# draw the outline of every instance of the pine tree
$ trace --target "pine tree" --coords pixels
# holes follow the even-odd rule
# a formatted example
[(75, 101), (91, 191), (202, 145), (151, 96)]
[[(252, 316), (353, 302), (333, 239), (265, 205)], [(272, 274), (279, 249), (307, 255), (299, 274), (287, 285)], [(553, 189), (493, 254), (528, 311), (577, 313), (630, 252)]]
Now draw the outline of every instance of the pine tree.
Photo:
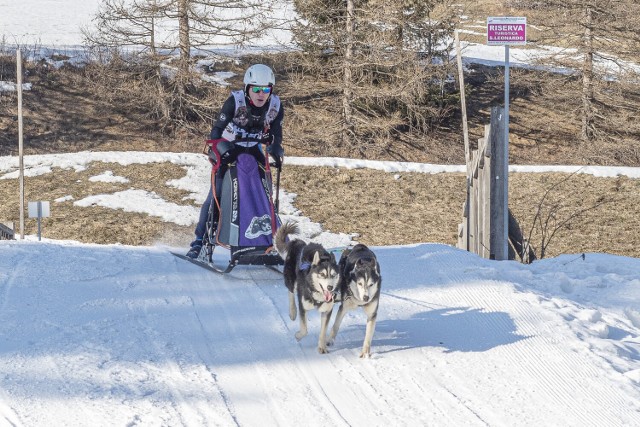
[[(579, 73), (581, 84), (580, 100), (581, 142), (587, 143), (606, 138), (606, 134), (618, 126), (616, 117), (628, 117), (630, 107), (635, 112), (637, 105), (629, 105), (629, 100), (638, 98), (640, 91), (634, 82), (638, 79), (638, 69), (628, 61), (638, 61), (640, 48), (640, 33), (637, 32), (635, 20), (640, 12), (640, 4), (634, 0), (552, 0), (545, 2), (537, 2), (536, 8), (544, 18), (536, 23), (544, 30), (538, 42), (544, 45), (564, 46), (564, 49), (556, 53), (552, 58), (555, 64)], [(549, 57), (541, 60), (549, 64)], [(626, 95), (618, 96), (625, 91)]]
[(443, 84), (450, 69), (447, 40), (451, 40), (454, 24), (443, 25), (442, 22), (455, 22), (453, 10), (446, 1), (413, 0), (398, 4), (381, 0), (294, 0), (294, 5), (300, 18), (293, 29), (293, 40), (304, 52), (299, 61), (339, 92), (341, 110), (335, 127), (340, 131), (337, 140), (342, 145), (359, 151), (362, 156), (374, 156), (385, 148), (387, 139), (397, 136), (398, 129), (407, 127), (424, 131), (448, 108), (444, 99)]

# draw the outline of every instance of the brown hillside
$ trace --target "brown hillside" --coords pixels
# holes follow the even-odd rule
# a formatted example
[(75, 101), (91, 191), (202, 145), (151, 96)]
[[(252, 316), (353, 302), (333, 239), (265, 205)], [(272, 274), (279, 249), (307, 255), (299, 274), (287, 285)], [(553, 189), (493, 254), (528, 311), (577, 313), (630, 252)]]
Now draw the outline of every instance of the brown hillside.
[[(285, 167), (282, 178), (283, 188), (298, 195), (296, 206), (306, 215), (332, 232), (356, 233), (364, 243), (379, 245), (438, 242), (454, 245), (464, 197), (464, 177), (456, 174), (389, 174), (375, 171), (320, 168)], [(106, 101), (82, 71), (69, 67), (58, 70), (39, 65), (29, 70), (27, 81), (33, 84), (33, 90), (24, 92), (25, 154), (39, 154), (88, 150), (200, 151), (211, 124), (203, 122), (196, 131), (166, 134), (143, 112), (123, 109)], [(575, 99), (563, 98), (552, 75), (513, 69), (512, 74), (511, 129), (510, 161), (515, 164), (623, 164), (638, 166), (633, 157), (621, 157), (619, 147), (604, 146), (582, 147), (577, 142), (578, 125), (575, 115)], [(565, 210), (558, 215), (571, 215), (573, 207), (590, 205), (599, 197), (607, 197), (607, 203), (574, 219), (557, 234), (549, 248), (548, 256), (589, 251), (639, 256), (637, 207), (640, 201), (639, 182), (623, 178), (607, 179), (578, 175), (570, 179), (563, 193)], [(177, 227), (147, 216), (99, 208), (74, 208), (72, 202), (58, 203), (46, 225), (46, 237), (102, 243), (151, 244), (156, 241), (185, 246), (191, 238), (191, 227)], [(183, 176), (184, 170), (167, 164), (125, 167), (97, 164), (85, 172), (56, 171), (27, 181), (27, 199), (51, 200), (70, 193), (77, 199), (95, 192), (112, 192), (122, 188), (115, 184), (87, 187), (86, 175), (111, 170), (132, 179), (127, 187), (148, 188), (177, 203), (184, 203), (182, 192), (165, 187), (166, 180)], [(318, 145), (305, 139), (306, 128), (315, 132), (331, 132), (318, 126), (324, 113), (322, 105), (308, 104), (294, 105), (288, 100), (306, 88), (292, 87), (286, 74), (280, 78), (278, 88), (287, 109), (284, 144), (287, 155), (355, 157), (354, 153), (340, 146)], [(448, 125), (422, 135), (410, 135), (393, 143), (387, 154), (375, 156), (379, 160), (401, 160), (434, 163), (462, 164), (464, 157), (459, 112)], [(490, 106), (501, 103), (502, 89), (501, 69), (476, 66), (468, 70), (470, 129), (472, 142), (480, 138)], [(513, 174), (510, 178), (510, 205), (528, 235), (539, 200), (547, 188), (564, 178), (556, 175)], [(16, 95), (4, 91), (0, 96), (0, 155), (17, 155)], [(11, 179), (0, 181), (0, 221), (17, 221), (17, 182)], [(0, 79), (12, 79), (10, 61), (5, 58), (0, 68)], [(35, 221), (28, 220), (27, 233), (35, 233)], [(534, 233), (532, 242), (535, 247), (541, 238)]]

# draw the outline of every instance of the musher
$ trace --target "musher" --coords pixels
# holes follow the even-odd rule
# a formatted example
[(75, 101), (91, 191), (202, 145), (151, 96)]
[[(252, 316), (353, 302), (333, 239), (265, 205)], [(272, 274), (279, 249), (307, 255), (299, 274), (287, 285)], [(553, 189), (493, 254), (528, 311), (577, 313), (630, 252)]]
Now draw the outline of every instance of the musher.
[[(271, 68), (262, 64), (254, 64), (247, 69), (244, 76), (244, 90), (233, 91), (222, 107), (210, 133), (210, 140), (214, 141), (210, 154), (215, 171), (216, 196), (219, 200), (223, 178), (229, 164), (233, 162), (241, 152), (248, 153), (254, 156), (258, 162), (265, 163), (265, 155), (262, 150), (261, 144), (265, 145), (277, 168), (282, 166), (284, 151), (282, 145), (282, 123), (284, 111), (278, 96), (273, 93), (276, 78)], [(213, 195), (211, 188), (201, 209), (198, 223), (195, 229), (195, 238), (186, 256), (196, 259), (201, 251), (203, 237), (206, 231), (206, 226)], [(217, 219), (219, 213), (215, 211), (213, 218)], [(214, 201), (213, 208), (217, 211), (217, 206)], [(214, 230), (218, 224), (214, 224)]]

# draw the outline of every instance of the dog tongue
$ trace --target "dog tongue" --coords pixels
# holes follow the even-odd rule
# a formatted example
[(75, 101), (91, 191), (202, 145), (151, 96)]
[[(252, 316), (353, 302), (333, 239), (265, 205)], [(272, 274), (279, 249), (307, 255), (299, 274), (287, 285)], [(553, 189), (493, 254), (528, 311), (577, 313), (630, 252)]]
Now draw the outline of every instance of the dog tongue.
[(325, 289), (324, 294), (325, 302), (329, 302), (332, 301), (333, 297), (332, 293), (326, 290)]

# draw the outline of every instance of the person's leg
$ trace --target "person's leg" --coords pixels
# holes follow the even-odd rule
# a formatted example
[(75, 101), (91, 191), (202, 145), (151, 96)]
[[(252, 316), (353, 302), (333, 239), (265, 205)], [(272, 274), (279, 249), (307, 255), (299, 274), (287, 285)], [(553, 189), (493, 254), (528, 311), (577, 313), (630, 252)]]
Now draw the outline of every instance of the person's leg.
[(195, 235), (196, 239), (202, 239), (206, 231), (206, 223), (209, 215), (209, 211), (212, 200), (212, 191), (211, 186), (207, 196), (201, 208), (199, 218), (197, 225), (195, 229)]
[(208, 195), (203, 204), (201, 208), (198, 222), (195, 229), (195, 238), (190, 245), (190, 249), (186, 255), (187, 256), (193, 258), (197, 258), (200, 252), (202, 245), (202, 240), (204, 235), (206, 231), (206, 223), (208, 218), (210, 206), (212, 202), (212, 191), (210, 187)]

